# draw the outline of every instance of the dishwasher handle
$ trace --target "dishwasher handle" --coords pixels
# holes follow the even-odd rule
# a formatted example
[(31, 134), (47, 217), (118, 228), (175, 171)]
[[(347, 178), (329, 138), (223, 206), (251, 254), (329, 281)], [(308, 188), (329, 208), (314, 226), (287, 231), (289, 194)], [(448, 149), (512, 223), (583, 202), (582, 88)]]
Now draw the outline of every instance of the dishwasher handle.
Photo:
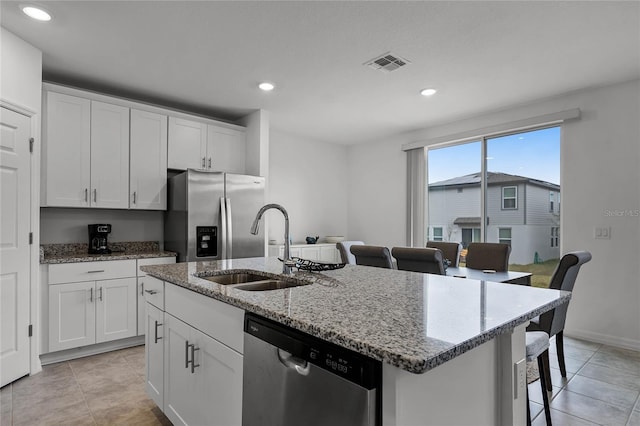
[(279, 360), (284, 366), (288, 368), (293, 369), (299, 374), (303, 376), (307, 376), (310, 371), (310, 364), (306, 360), (299, 358), (284, 350), (276, 347), (277, 356)]

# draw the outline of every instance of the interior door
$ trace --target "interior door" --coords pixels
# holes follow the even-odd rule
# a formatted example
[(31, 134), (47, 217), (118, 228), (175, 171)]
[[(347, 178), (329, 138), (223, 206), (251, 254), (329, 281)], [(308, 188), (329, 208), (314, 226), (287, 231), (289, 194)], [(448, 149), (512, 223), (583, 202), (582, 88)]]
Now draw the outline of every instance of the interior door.
[(30, 292), (30, 248), (29, 243), (30, 221), (30, 198), (31, 190), (29, 141), (30, 133), (30, 118), (2, 107), (0, 115), (0, 199), (1, 203), (0, 230), (0, 363), (0, 387), (30, 373), (30, 340), (28, 336)]

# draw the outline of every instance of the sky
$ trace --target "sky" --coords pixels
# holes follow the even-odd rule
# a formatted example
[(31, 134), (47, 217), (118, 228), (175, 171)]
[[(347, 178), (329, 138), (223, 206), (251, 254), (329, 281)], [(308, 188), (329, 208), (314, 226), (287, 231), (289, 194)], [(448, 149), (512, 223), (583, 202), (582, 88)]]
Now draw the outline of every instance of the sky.
[[(560, 185), (560, 127), (549, 128), (490, 139), (487, 140), (487, 170), (493, 172), (500, 172), (533, 178)], [(428, 167), (428, 182), (432, 183), (456, 177), (479, 172), (481, 168), (481, 141), (454, 146), (434, 149), (429, 149), (427, 153)]]

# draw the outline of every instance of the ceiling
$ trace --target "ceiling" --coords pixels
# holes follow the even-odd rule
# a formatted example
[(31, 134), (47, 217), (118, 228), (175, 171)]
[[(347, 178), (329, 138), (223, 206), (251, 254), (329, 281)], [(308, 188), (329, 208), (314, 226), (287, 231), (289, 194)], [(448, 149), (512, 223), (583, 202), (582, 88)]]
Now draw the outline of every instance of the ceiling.
[[(640, 78), (640, 2), (586, 1), (508, 2), (471, 1), (331, 1), (39, 1), (54, 17), (48, 24), (34, 21), (22, 14), (16, 1), (0, 1), (0, 25), (42, 50), (44, 79), (163, 104), (232, 120), (258, 109), (269, 110), (272, 128), (311, 139), (346, 144), (360, 143), (576, 90)], [(410, 61), (408, 65), (388, 74), (362, 64), (388, 51)], [(268, 93), (257, 90), (257, 84), (265, 79), (276, 84), (276, 90)], [(438, 88), (438, 94), (428, 98), (418, 95), (426, 87)]]

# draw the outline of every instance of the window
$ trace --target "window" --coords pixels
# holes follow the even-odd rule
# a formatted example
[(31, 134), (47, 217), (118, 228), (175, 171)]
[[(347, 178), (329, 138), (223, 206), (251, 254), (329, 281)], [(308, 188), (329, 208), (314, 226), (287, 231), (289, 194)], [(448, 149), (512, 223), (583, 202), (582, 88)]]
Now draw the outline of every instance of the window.
[(433, 241), (443, 241), (443, 228), (441, 227), (434, 227), (433, 230)]
[(553, 213), (554, 211), (554, 204), (555, 196), (554, 192), (550, 192), (549, 195), (549, 211)]
[(517, 209), (517, 187), (513, 186), (509, 187), (502, 187), (502, 209)]
[(551, 233), (550, 246), (553, 247), (559, 247), (559, 227), (551, 227)]
[(481, 242), (481, 228), (462, 228), (462, 242), (463, 248), (467, 248), (470, 242)]
[(498, 235), (499, 243), (511, 245), (512, 237), (512, 229), (510, 228), (499, 228), (498, 231)]

